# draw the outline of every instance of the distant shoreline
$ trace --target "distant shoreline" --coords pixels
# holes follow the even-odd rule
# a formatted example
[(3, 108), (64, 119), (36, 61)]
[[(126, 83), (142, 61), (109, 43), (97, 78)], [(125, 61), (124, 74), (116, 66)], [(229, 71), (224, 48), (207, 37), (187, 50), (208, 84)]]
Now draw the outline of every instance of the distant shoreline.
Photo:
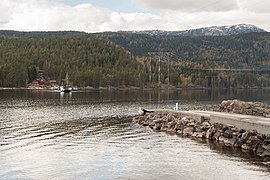
[[(230, 88), (215, 88), (197, 87), (170, 87), (166, 86), (158, 87), (118, 87), (113, 87), (109, 86), (111, 87), (78, 87), (72, 88), (75, 90), (73, 91), (82, 90), (88, 91), (95, 90), (101, 90), (116, 91), (121, 90), (119, 91), (126, 90), (177, 90), (175, 91), (184, 90), (241, 90), (245, 89), (249, 90), (256, 89), (262, 89), (266, 90), (270, 89), (270, 87), (248, 87)], [(46, 88), (38, 87), (34, 88), (20, 87), (0, 87), (0, 90), (41, 90), (50, 90), (55, 91), (60, 89), (57, 88)]]

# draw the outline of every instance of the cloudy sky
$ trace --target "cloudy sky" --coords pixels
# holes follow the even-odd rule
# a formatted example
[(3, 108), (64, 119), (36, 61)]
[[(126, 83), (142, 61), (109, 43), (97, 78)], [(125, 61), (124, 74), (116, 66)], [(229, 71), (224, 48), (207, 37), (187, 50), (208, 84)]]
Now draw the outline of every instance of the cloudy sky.
[(201, 27), (217, 25), (228, 25), (244, 23), (253, 24), (270, 32), (270, 0), (0, 0), (0, 29), (31, 31), (74, 30), (89, 32), (114, 31), (123, 30), (149, 30), (153, 29), (168, 30), (182, 30)]

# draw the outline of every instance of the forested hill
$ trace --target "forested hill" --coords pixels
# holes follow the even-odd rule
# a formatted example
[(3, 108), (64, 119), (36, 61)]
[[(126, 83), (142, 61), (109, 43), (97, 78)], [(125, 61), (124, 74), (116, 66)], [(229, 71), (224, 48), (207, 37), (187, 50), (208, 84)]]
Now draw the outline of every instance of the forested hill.
[(143, 34), (125, 33), (127, 32), (118, 33), (102, 33), (94, 34), (98, 37), (108, 39), (117, 44), (124, 47), (138, 56), (146, 56), (148, 52), (157, 52), (161, 51), (166, 52), (172, 52), (174, 55), (173, 59), (176, 61), (187, 61), (196, 62), (209, 61), (220, 64), (225, 65), (226, 68), (251, 68), (255, 67), (260, 68), (269, 67), (270, 55), (270, 33), (252, 33), (230, 36), (199, 36), (201, 37), (193, 36), (156, 36)]
[(92, 38), (58, 37), (52, 38), (0, 38), (0, 87), (25, 87), (28, 83), (37, 78), (37, 67), (44, 72), (43, 78), (50, 79), (54, 79), (59, 82), (64, 78), (67, 71), (73, 85), (82, 86), (92, 86), (96, 87), (103, 86), (137, 85), (140, 81), (140, 68), (135, 58), (131, 53), (120, 47), (118, 47), (109, 41)]
[[(70, 31), (66, 32), (24, 32), (0, 31), (0, 87), (24, 87), (37, 78), (42, 78), (56, 80), (59, 84), (67, 73), (73, 85), (82, 87), (91, 86), (95, 87), (106, 86), (135, 86), (139, 87), (148, 86), (170, 85), (178, 87), (206, 87), (211, 88), (216, 87), (225, 88), (258, 87), (270, 87), (269, 69), (270, 65), (270, 33), (251, 33), (229, 36), (185, 36), (140, 34), (128, 32), (107, 32), (90, 34)], [(160, 65), (155, 56), (151, 62), (147, 57), (149, 52), (171, 52), (170, 61), (162, 61)], [(229, 71), (232, 69), (256, 69), (253, 71), (244, 71), (240, 73), (233, 71)], [(257, 70), (262, 68), (263, 72)]]
[(0, 30), (0, 37), (11, 38), (41, 38), (58, 37), (89, 37), (90, 35), (89, 33), (76, 31), (32, 31), (30, 32), (22, 31), (4, 30)]

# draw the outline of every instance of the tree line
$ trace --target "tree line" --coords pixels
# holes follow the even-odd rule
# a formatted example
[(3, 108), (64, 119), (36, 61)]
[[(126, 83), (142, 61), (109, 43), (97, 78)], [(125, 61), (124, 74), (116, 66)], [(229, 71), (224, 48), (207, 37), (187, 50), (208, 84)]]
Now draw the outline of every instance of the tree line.
[(55, 38), (0, 38), (0, 86), (5, 87), (25, 87), (30, 82), (36, 78), (36, 66), (43, 70), (48, 79), (55, 79), (59, 81), (64, 78), (65, 74), (68, 73), (70, 77), (70, 81), (77, 86), (91, 86), (95, 87), (102, 86), (118, 86), (122, 85), (129, 86), (135, 86), (140, 80), (142, 78), (140, 74), (141, 70), (134, 55), (126, 50), (113, 44), (109, 41), (92, 38), (64, 37), (59, 37)]
[[(221, 37), (188, 37), (160, 36), (158, 37), (146, 35), (113, 33), (102, 33), (85, 37), (66, 35), (47, 37), (30, 38), (4, 37), (0, 38), (0, 87), (25, 87), (31, 82), (37, 78), (37, 68), (42, 69), (47, 79), (55, 79), (59, 84), (68, 72), (71, 84), (78, 87), (123, 86), (149, 87), (170, 86), (188, 88), (231, 88), (254, 87), (270, 87), (269, 75), (268, 71), (255, 73), (251, 71), (238, 72), (226, 71), (226, 69), (235, 68), (263, 68), (268, 69), (270, 65), (270, 35), (267, 33), (260, 33)], [(166, 58), (162, 57), (160, 63), (155, 55), (150, 62), (148, 52), (159, 52), (157, 51), (172, 52), (172, 56)], [(224, 69), (224, 71), (211, 71), (211, 69)]]

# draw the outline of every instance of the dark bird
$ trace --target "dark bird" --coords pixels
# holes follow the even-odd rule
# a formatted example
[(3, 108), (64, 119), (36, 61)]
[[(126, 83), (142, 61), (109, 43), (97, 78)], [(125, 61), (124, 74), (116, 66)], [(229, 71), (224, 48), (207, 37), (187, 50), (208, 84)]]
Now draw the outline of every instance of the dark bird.
[(145, 109), (143, 109), (140, 107), (139, 106), (139, 111), (138, 111), (140, 115), (145, 115), (147, 113), (153, 113), (155, 111), (149, 111)]

